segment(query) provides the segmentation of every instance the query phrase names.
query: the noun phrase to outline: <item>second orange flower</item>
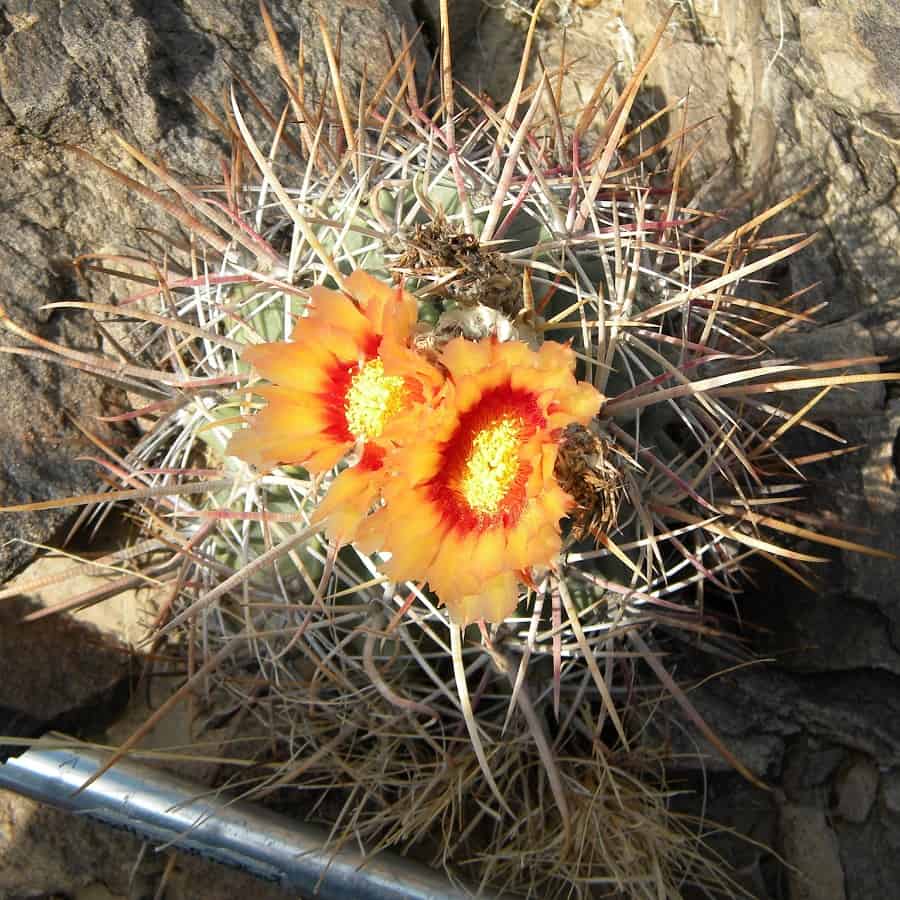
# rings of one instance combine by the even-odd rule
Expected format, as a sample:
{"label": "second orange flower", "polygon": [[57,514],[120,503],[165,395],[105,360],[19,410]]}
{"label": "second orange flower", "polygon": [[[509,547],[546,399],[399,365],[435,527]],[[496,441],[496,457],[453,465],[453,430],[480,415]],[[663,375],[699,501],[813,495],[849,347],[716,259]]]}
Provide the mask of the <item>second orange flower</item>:
{"label": "second orange flower", "polygon": [[560,522],[573,506],[572,499],[558,484],[553,473],[563,428],[572,423],[586,424],[600,409],[603,397],[592,386],[575,381],[573,351],[561,344],[546,341],[537,352],[517,340],[503,343],[491,339],[475,343],[458,337],[447,345],[439,358],[448,375],[442,405],[432,411],[419,441],[404,444],[388,461],[392,476],[383,482],[384,505],[360,528],[360,544],[364,550],[387,550],[393,555],[384,570],[394,579],[427,582],[448,608],[454,621],[463,624],[481,619],[500,622],[516,610],[519,581],[531,581],[533,569],[552,565],[561,549]]}

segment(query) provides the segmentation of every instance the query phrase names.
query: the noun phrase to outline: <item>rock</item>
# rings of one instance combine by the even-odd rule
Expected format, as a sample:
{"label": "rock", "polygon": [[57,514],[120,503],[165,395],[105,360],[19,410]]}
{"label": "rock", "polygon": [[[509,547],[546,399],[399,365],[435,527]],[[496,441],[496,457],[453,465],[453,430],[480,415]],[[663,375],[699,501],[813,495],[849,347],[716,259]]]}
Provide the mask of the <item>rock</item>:
{"label": "rock", "polygon": [[[529,18],[521,9],[511,4],[486,4],[477,0],[454,0],[449,4],[454,78],[478,95],[483,94],[502,104],[507,100],[517,77]],[[439,16],[439,0],[426,0],[424,18],[435,47],[440,39]],[[460,102],[469,102],[468,96],[460,95]]]}
{"label": "rock", "polygon": [[71,733],[93,732],[106,726],[127,703],[131,679],[131,655],[128,647],[102,634],[99,630],[68,617],[57,616],[26,623],[20,621],[23,616],[39,607],[23,598],[6,599],[0,607],[0,735],[33,736],[49,729],[65,730]]}
{"label": "rock", "polygon": [[[755,648],[762,655],[777,658],[779,669],[801,673],[837,673],[865,669],[880,669],[900,677],[900,657],[893,633],[893,622],[886,607],[894,602],[886,595],[880,604],[860,592],[848,593],[845,588],[853,577],[844,567],[851,565],[865,571],[873,581],[890,577],[891,561],[866,558],[848,552],[816,573],[821,579],[815,591],[784,577],[781,571],[765,565],[758,565],[756,575],[759,593],[747,597],[743,614],[760,629]],[[881,535],[852,533],[846,536],[863,544],[882,543]],[[833,527],[822,529],[841,534],[838,521]]]}
{"label": "rock", "polygon": [[780,850],[788,866],[788,897],[792,900],[845,900],[844,874],[840,858],[838,841],[827,821],[824,811],[816,808],[785,803],[780,808]]}
{"label": "rock", "polygon": [[[772,343],[773,352],[781,359],[799,364],[812,361],[874,357],[876,353],[871,332],[859,322],[852,321],[838,323],[801,333],[782,336]],[[829,419],[837,421],[882,410],[885,402],[885,386],[876,382],[832,389],[808,414],[813,421]],[[792,393],[786,397],[785,407],[798,408],[819,392],[811,390]],[[871,363],[865,365],[845,368],[823,373],[823,375],[840,375],[850,371],[854,374],[875,373],[879,371],[877,364]]]}
{"label": "rock", "polygon": [[70,816],[8,791],[0,791],[0,833],[4,838],[0,843],[0,893],[4,896],[39,896],[58,892],[67,895],[74,889],[83,889],[99,881],[95,876],[97,859],[102,859],[103,868],[102,879],[110,885],[127,885],[129,868],[140,849],[140,842],[132,836],[115,832],[75,816]]}
{"label": "rock", "polygon": [[[92,463],[76,460],[79,455],[97,453],[89,441],[73,428],[69,415],[86,422],[92,417],[115,409],[119,398],[113,389],[98,388],[97,380],[82,373],[65,370],[44,361],[0,354],[0,381],[4,386],[4,401],[0,424],[0,503],[10,505],[97,491],[97,467]],[[0,584],[4,583],[35,554],[35,544],[49,544],[56,541],[64,524],[71,519],[71,510],[47,510],[24,514],[0,513]],[[112,429],[94,424],[94,432],[114,446],[116,442]],[[70,340],[84,330],[78,322],[71,322],[62,331]]]}
{"label": "rock", "polygon": [[834,813],[849,822],[860,824],[866,821],[873,806],[878,792],[879,780],[878,768],[870,758],[858,754],[838,771],[833,784],[834,804]]}
{"label": "rock", "polygon": [[[896,675],[862,670],[808,674],[782,672],[773,666],[756,666],[706,681],[689,694],[692,703],[737,757],[759,775],[758,762],[751,751],[767,738],[777,739],[784,752],[761,774],[780,799],[780,838],[775,844],[787,863],[800,871],[782,870],[781,878],[787,878],[790,898],[847,897],[851,900],[893,895],[889,886],[897,881],[900,832],[896,825],[900,808],[900,782],[893,773],[900,762],[900,731],[890,721],[899,713],[900,681]],[[703,796],[703,814],[726,825],[733,823],[740,834],[756,839],[761,819],[753,823],[734,818],[738,810],[763,809],[773,794],[743,786],[749,796],[731,802],[739,776],[719,765],[704,762],[702,787],[696,793]],[[740,841],[719,840],[714,847],[740,868],[752,863]],[[679,668],[683,684],[696,684],[706,671],[687,663]],[[674,741],[673,752],[689,752],[689,747],[710,751],[694,730],[684,745]],[[770,896],[783,896],[774,886],[779,877],[769,870],[766,882]],[[669,730],[673,736],[689,725],[680,718],[680,726]],[[822,881],[808,879],[811,873],[821,875]]]}
{"label": "rock", "polygon": [[[775,715],[769,709],[749,700],[744,694],[742,680],[729,675],[722,675],[692,690],[689,695],[690,702],[699,715],[720,739],[730,754],[760,779],[766,780],[777,776],[781,771],[786,739],[798,731],[798,726]],[[676,727],[668,727],[663,716],[652,716],[646,736],[656,746],[664,739],[667,743],[671,770],[701,770],[719,773],[732,773],[733,767],[684,715],[678,706],[670,704],[670,713],[677,723]],[[686,659],[678,667],[681,683],[685,685],[702,678],[701,669]]]}
{"label": "rock", "polygon": [[870,898],[891,897],[896,894],[896,887],[900,880],[900,830],[889,817],[870,815],[864,824],[857,824],[835,819],[834,829],[840,843],[841,857],[845,875],[846,892],[848,900],[870,900]]}
{"label": "rock", "polygon": [[[111,570],[117,563],[111,560],[108,565],[90,568],[76,559],[49,552],[33,562],[8,585],[8,590],[18,590],[30,607],[36,611],[105,589],[109,592],[112,585],[124,572]],[[119,591],[103,601],[67,614],[73,617],[79,625],[96,630],[120,646],[136,646],[146,638],[148,626],[154,619],[158,611],[158,589],[151,583],[140,588]]]}
{"label": "rock", "polygon": [[[763,664],[711,678],[714,669],[699,664],[701,660],[685,658],[678,671],[683,685],[710,678],[690,692],[690,701],[736,756],[766,778],[777,778],[781,772],[784,743],[802,738],[813,739],[820,745],[855,750],[874,758],[879,766],[900,765],[900,677],[884,671],[859,669],[836,673],[783,672],[773,664]],[[691,736],[685,746],[706,746],[694,728],[681,721]],[[767,747],[767,754],[758,757],[755,752],[760,747]],[[750,751],[746,759],[741,755],[745,745]],[[680,757],[679,764],[686,765],[690,761]]]}
{"label": "rock", "polygon": [[[95,146],[105,130],[116,129],[145,150],[161,152],[170,166],[206,175],[217,171],[220,145],[190,95],[217,105],[234,71],[250,84],[261,100],[275,108],[285,100],[257,2],[247,1],[201,0],[184,4],[166,0],[152,4],[98,0],[60,6],[50,0],[7,3],[7,29],[0,54],[0,93],[17,130],[53,145],[72,143]],[[313,93],[330,78],[319,30],[319,14],[324,15],[332,38],[343,46],[342,73],[349,93],[357,93],[364,68],[376,84],[390,64],[384,39],[399,49],[404,31],[410,37],[417,27],[407,4],[383,0],[348,1],[316,9],[314,5],[269,4],[271,16],[288,60],[297,60],[298,39],[304,41],[306,82]]]}
{"label": "rock", "polygon": [[[472,43],[481,40],[485,27],[485,20],[489,18],[493,10],[484,7],[481,0],[456,0],[448,5],[448,16],[450,25],[451,45],[451,53],[455,60],[457,56],[464,58]],[[417,7],[417,14],[421,16],[429,43],[433,49],[439,48],[441,39],[440,0],[423,0]]]}
{"label": "rock", "polygon": [[881,354],[889,356],[895,356],[900,348],[900,296],[881,302],[877,307],[868,311],[865,320],[872,333],[876,349]]}
{"label": "rock", "polygon": [[847,755],[843,748],[804,734],[790,740],[786,753],[780,782],[787,799],[796,804],[808,804],[822,801],[827,792],[827,786],[835,771]]}
{"label": "rock", "polygon": [[883,416],[875,417],[867,423],[866,444],[867,458],[861,469],[863,490],[867,506],[873,515],[887,518],[897,513],[900,506],[900,400],[894,400],[889,405]]}
{"label": "rock", "polygon": [[[675,18],[663,50],[650,73],[650,80],[669,101],[690,92],[691,120],[713,117],[692,174],[696,184],[721,179],[722,187],[712,186],[712,195],[726,197],[733,180],[754,191],[760,208],[811,185],[820,186],[775,226],[783,230],[793,221],[808,231],[824,230],[829,259],[820,259],[820,267],[833,283],[817,296],[829,303],[825,321],[839,320],[865,306],[876,305],[897,296],[900,285],[900,213],[891,201],[897,184],[900,150],[893,124],[900,102],[896,65],[891,50],[900,35],[900,14],[895,4],[874,0],[862,3],[839,0],[826,9],[797,0],[785,0],[780,4],[727,5],[718,9],[694,5]],[[624,20],[639,46],[644,45],[660,19],[665,3],[631,5]],[[808,271],[791,272],[795,262],[789,259],[786,286],[796,289],[809,285]],[[690,63],[672,65],[668,55]]]}
{"label": "rock", "polygon": [[[138,229],[154,228],[172,234],[173,221],[63,147],[75,143],[142,179],[134,164],[124,161],[111,136],[116,132],[186,177],[205,180],[218,172],[225,146],[191,99],[195,95],[214,108],[219,105],[234,70],[248,80],[262,101],[279,110],[286,96],[276,71],[257,0],[195,0],[187,3],[98,0],[59,4],[53,0],[11,0],[0,12],[0,216],[0,302],[18,322],[46,337],[96,353],[97,341],[83,315],[48,315],[38,310],[45,301],[72,297],[107,301],[113,296],[108,282],[77,279],[68,259],[84,252],[147,246]],[[88,446],[62,413],[87,422],[110,400],[97,392],[97,379],[34,361],[0,356],[0,370],[6,403],[0,421],[0,504],[12,504],[97,489],[96,468],[71,461]],[[333,41],[341,34],[343,76],[351,93],[364,73],[377,82],[390,64],[385,41],[396,47],[417,28],[407,3],[402,0],[350,0],[329,4],[268,4],[288,59],[296,60],[298,39],[304,39],[306,83],[312,91],[330,77],[319,33],[319,12],[326,17]],[[35,552],[12,537],[52,544],[67,514],[45,513],[25,518],[0,517],[0,581],[23,567]],[[428,71],[424,48],[417,57],[422,76]],[[254,115],[249,99],[241,97],[252,124]]]}
{"label": "rock", "polygon": [[896,586],[900,571],[900,488],[898,478],[898,435],[900,431],[900,400],[893,400],[885,410],[855,419],[852,428],[842,427],[851,443],[863,443],[866,449],[847,458],[836,471],[834,482],[842,487],[834,493],[834,503],[841,521],[864,527],[863,531],[850,537],[887,554],[893,554],[893,558],[870,558],[858,553],[841,552],[843,575],[840,585],[846,594],[863,600],[879,610],[886,618],[892,630],[892,643],[900,651],[900,605]]}
{"label": "rock", "polygon": [[[712,853],[720,853],[729,865],[729,875],[753,900],[773,900],[784,896],[781,886],[783,867],[775,853],[768,849],[777,845],[778,808],[773,793],[757,789],[735,772],[710,772],[683,773],[678,779],[678,796],[673,797],[673,811],[697,815],[697,798],[702,797],[703,820],[716,826],[707,829],[704,841]],[[726,896],[745,896],[734,890]],[[734,840],[735,833],[749,839]],[[685,897],[695,897],[690,893],[685,891]]]}
{"label": "rock", "polygon": [[896,816],[900,816],[900,771],[896,770],[890,770],[883,774],[881,780],[881,796],[884,807],[888,813]]}

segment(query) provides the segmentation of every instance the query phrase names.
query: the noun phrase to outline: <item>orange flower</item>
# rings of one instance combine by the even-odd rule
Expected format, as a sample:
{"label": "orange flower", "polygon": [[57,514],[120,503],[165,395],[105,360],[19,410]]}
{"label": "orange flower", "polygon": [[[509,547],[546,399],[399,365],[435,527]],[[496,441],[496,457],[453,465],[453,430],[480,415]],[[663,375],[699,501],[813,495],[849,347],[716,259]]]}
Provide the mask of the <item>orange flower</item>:
{"label": "orange flower", "polygon": [[[366,516],[377,497],[384,474],[383,462],[394,432],[400,433],[405,418],[440,386],[441,376],[407,347],[417,317],[416,299],[398,288],[393,288],[358,270],[346,279],[343,292],[317,286],[310,290],[309,316],[298,320],[289,342],[265,343],[248,347],[241,356],[273,384],[254,389],[268,404],[249,420],[249,427],[233,435],[227,451],[266,471],[279,463],[301,465],[313,473],[329,470],[355,448],[359,453],[358,463],[337,476],[313,521],[327,521],[328,535],[342,544],[352,539],[359,522]],[[386,374],[383,358],[391,359],[392,373]]]}
{"label": "orange flower", "polygon": [[515,610],[519,579],[530,580],[532,567],[549,565],[561,550],[560,521],[574,503],[554,479],[554,468],[561,431],[572,422],[586,423],[599,411],[603,398],[592,386],[575,381],[573,351],[561,344],[546,341],[537,353],[521,342],[471,341],[460,338],[448,343],[440,359],[449,373],[444,404],[433,412],[417,443],[409,442],[390,458],[391,478],[383,485],[384,506],[360,528],[358,540],[365,550],[389,550],[392,555],[384,570],[392,579],[428,581],[460,625],[476,620],[501,621]]}

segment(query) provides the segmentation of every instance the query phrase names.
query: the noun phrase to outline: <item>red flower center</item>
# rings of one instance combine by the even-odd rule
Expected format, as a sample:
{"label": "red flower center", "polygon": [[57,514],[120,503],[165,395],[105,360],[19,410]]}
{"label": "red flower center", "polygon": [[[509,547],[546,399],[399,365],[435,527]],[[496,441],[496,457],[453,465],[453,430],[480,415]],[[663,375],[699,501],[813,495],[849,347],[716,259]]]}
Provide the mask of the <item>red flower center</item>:
{"label": "red flower center", "polygon": [[472,407],[461,414],[451,437],[442,445],[440,470],[429,486],[432,500],[441,508],[444,518],[460,531],[482,531],[498,524],[508,528],[516,524],[525,504],[525,486],[531,471],[531,462],[522,459],[521,448],[545,422],[534,393],[506,384],[486,391]]}
{"label": "red flower center", "polygon": [[381,339],[375,338],[370,342],[372,351],[358,362],[337,361],[329,374],[327,388],[320,396],[324,403],[326,414],[326,431],[337,440],[343,442],[370,441],[379,438],[387,422],[407,401],[409,392],[403,377],[385,374],[382,360],[376,355]]}

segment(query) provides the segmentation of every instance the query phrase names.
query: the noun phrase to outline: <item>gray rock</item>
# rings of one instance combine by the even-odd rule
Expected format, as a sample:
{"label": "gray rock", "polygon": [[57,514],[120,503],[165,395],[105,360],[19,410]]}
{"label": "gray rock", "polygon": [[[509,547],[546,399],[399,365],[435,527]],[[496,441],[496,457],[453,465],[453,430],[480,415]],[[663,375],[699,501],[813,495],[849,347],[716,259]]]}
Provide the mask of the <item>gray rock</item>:
{"label": "gray rock", "polygon": [[846,891],[848,900],[870,900],[870,898],[893,897],[900,882],[900,830],[891,819],[872,815],[863,824],[850,823],[839,819],[834,819],[834,829],[839,839],[841,858],[845,874]]}
{"label": "gray rock", "polygon": [[[471,47],[472,42],[480,40],[485,19],[490,15],[491,10],[479,0],[454,0],[448,7],[451,41],[451,54],[455,57],[465,58],[467,49]],[[430,42],[435,48],[441,42],[440,16],[440,0],[423,0],[417,7],[417,12],[421,16]]]}
{"label": "gray rock", "polygon": [[889,813],[896,816],[900,816],[900,771],[893,769],[884,773],[881,778],[881,797],[885,810]]}
{"label": "gray rock", "polygon": [[870,758],[860,755],[856,755],[837,772],[833,785],[834,801],[834,813],[849,822],[860,824],[866,821],[875,802],[878,793],[879,779],[879,770]]}
{"label": "gray rock", "polygon": [[863,533],[850,536],[865,544],[894,555],[895,558],[868,558],[863,555],[847,552],[842,553],[843,591],[856,598],[860,598],[878,608],[887,618],[891,627],[891,642],[900,651],[900,593],[897,589],[900,552],[900,414],[900,400],[893,400],[883,412],[857,418],[854,423],[855,431],[846,435],[851,441],[865,443],[865,449],[854,458],[848,457],[846,463],[838,471],[844,489],[834,494],[842,521],[865,526]]}
{"label": "gray rock", "polygon": [[[858,566],[873,581],[889,575],[893,561],[860,557],[849,553],[820,573],[822,579],[818,590],[814,591],[783,577],[782,573],[767,569],[760,572],[758,582],[763,598],[759,603],[749,603],[746,612],[761,630],[755,646],[760,654],[776,658],[780,669],[800,673],[838,673],[866,669],[880,669],[900,677],[900,657],[894,637],[894,622],[890,615],[891,597],[886,594],[880,603],[861,593],[846,593],[845,586],[852,577],[841,564]],[[852,533],[848,536],[864,544],[881,543],[881,535]]]}
{"label": "gray rock", "polygon": [[900,509],[900,400],[893,400],[888,406],[883,415],[868,421],[865,435],[867,446],[867,456],[861,470],[865,501],[873,515],[889,517]]}
{"label": "gray rock", "polygon": [[845,900],[844,874],[840,858],[838,841],[827,821],[824,810],[786,803],[780,809],[780,849],[788,866],[788,897],[792,900]]}
{"label": "gray rock", "polygon": [[895,357],[900,349],[900,297],[895,297],[888,300],[882,301],[878,306],[866,311],[865,321],[872,333],[875,346],[879,354]]}
{"label": "gray rock", "polygon": [[[691,702],[718,734],[730,751],[774,788],[781,805],[779,851],[798,871],[784,870],[791,898],[847,897],[851,899],[893,895],[888,886],[896,882],[900,831],[897,827],[900,792],[893,774],[900,760],[900,732],[891,720],[899,714],[900,680],[894,675],[865,670],[808,674],[782,672],[773,666],[757,666],[709,680],[690,692]],[[740,834],[757,837],[746,821],[736,819],[738,812],[758,805],[761,810],[773,795],[742,783],[748,796],[733,801],[735,775],[714,762],[703,759],[703,808],[714,820],[734,824]],[[782,748],[782,754],[762,772],[753,749],[763,746],[767,737]],[[746,865],[746,849],[738,839],[733,845],[723,840],[715,847],[738,866]],[[694,730],[685,744],[674,741],[674,752],[712,751]],[[682,683],[693,684],[703,677],[702,669],[680,668]],[[773,896],[783,896],[771,887],[779,878],[769,870],[766,881]],[[676,712],[682,726],[670,731],[673,736],[690,727]],[[711,801],[722,794],[725,816]]]}
{"label": "gray rock", "polygon": [[[783,897],[782,864],[770,849],[778,845],[778,807],[773,793],[759,790],[734,772],[713,773],[704,771],[696,773],[680,773],[677,781],[679,796],[673,798],[674,811],[697,815],[696,805],[686,805],[692,798],[702,797],[702,817],[705,822],[717,824],[707,831],[708,852],[721,853],[730,866],[729,876],[755,900],[775,900]],[[735,890],[726,894],[732,897],[745,896]],[[701,895],[686,891],[684,896],[689,899]],[[746,836],[747,840],[734,840],[734,834]]]}
{"label": "gray rock", "polygon": [[[851,670],[841,673],[815,673],[785,672],[771,664],[756,666],[712,679],[691,691],[690,701],[736,757],[765,777],[777,778],[782,769],[784,747],[787,742],[811,738],[819,745],[860,751],[876,760],[879,766],[900,765],[900,717],[900,680],[896,675],[876,670]],[[710,672],[688,661],[679,671],[684,684],[708,676]],[[694,728],[681,720],[691,736],[688,746],[706,748],[705,744]],[[756,749],[766,747],[771,756],[756,757]]]}
{"label": "gray rock", "polygon": [[[84,315],[54,315],[52,321],[38,307],[49,300],[77,297],[107,302],[113,295],[107,281],[77,279],[67,259],[82,253],[147,246],[138,229],[157,229],[176,234],[173,222],[62,146],[76,144],[139,177],[133,164],[123,160],[112,139],[114,131],[188,178],[205,179],[217,172],[225,146],[190,97],[197,96],[213,107],[219,105],[234,70],[247,80],[262,101],[279,111],[286,96],[275,69],[257,0],[194,0],[188,3],[97,0],[63,3],[52,0],[10,0],[0,11],[0,271],[0,303],[24,326],[67,344],[96,351],[97,342]],[[89,446],[62,414],[87,423],[111,398],[97,393],[97,381],[67,370],[16,358],[0,357],[5,402],[0,424],[0,504],[12,504],[97,489],[96,469],[72,460]],[[390,65],[386,40],[396,48],[417,27],[405,0],[348,0],[339,4],[268,3],[288,59],[296,60],[298,40],[304,40],[306,82],[311,92],[326,82],[328,70],[319,33],[319,14],[325,15],[332,38],[342,46],[342,76],[351,94],[364,74],[376,82]],[[47,512],[29,517],[0,517],[0,581],[27,564],[34,551],[14,538],[51,543],[68,515]],[[425,50],[418,56],[420,71],[426,72]],[[244,97],[251,123],[253,105]]]}
{"label": "gray rock", "polygon": [[[480,0],[452,0],[449,5],[454,78],[474,93],[487,95],[499,104],[505,103],[517,78],[529,17],[523,5],[485,3]],[[440,41],[439,22],[439,0],[426,0],[421,4],[417,4],[434,42]],[[461,94],[460,98],[464,103],[469,101]]]}
{"label": "gray rock", "polygon": [[786,752],[780,783],[787,799],[795,804],[806,805],[821,805],[826,798],[829,785],[833,775],[847,755],[843,748],[806,735],[802,735],[791,740]]}
{"label": "gray rock", "polygon": [[[77,461],[76,456],[97,452],[87,439],[74,429],[68,415],[75,415],[81,421],[89,421],[90,417],[114,410],[121,400],[112,389],[98,389],[96,380],[81,373],[65,372],[47,362],[0,354],[0,381],[5,387],[3,414],[0,418],[0,502],[10,505],[90,492],[97,489],[96,467],[90,463]],[[0,583],[5,582],[34,555],[36,544],[47,544],[62,536],[61,530],[71,517],[71,510],[47,510],[41,512],[0,514]],[[114,434],[109,428],[94,427],[108,442]],[[67,334],[78,333],[76,328],[65,328]]]}
{"label": "gray rock", "polygon": [[[863,4],[840,0],[825,7],[789,0],[778,4],[724,5],[716,16],[711,8],[695,5],[676,24],[668,52],[680,57],[689,48],[698,58],[696,65],[670,65],[662,53],[652,76],[669,100],[690,91],[694,119],[715,116],[714,131],[727,137],[728,146],[705,142],[694,177],[732,179],[756,190],[760,207],[815,183],[820,186],[797,207],[796,222],[810,231],[821,230],[831,257],[825,273],[834,275],[830,292],[822,297],[830,303],[825,320],[841,319],[856,309],[897,297],[900,275],[900,215],[894,202],[900,147],[893,132],[900,103],[895,55],[890,52],[900,34],[900,12],[895,4],[872,0]],[[646,38],[657,20],[649,3],[635,10],[628,24],[639,38]],[[794,288],[804,287],[788,273],[788,283]],[[791,221],[790,215],[775,227],[782,228]]]}
{"label": "gray rock", "polygon": [[[836,323],[801,333],[782,336],[772,343],[773,352],[781,359],[800,364],[804,362],[872,357],[876,355],[873,338],[868,328],[855,321]],[[814,420],[830,419],[837,420],[881,410],[885,401],[885,386],[876,382],[836,388],[830,391],[810,412],[809,417]],[[866,365],[838,369],[821,374],[831,375],[875,373],[879,371],[877,364],[870,363]],[[819,392],[812,390],[792,393],[785,398],[785,405],[797,409]]]}

